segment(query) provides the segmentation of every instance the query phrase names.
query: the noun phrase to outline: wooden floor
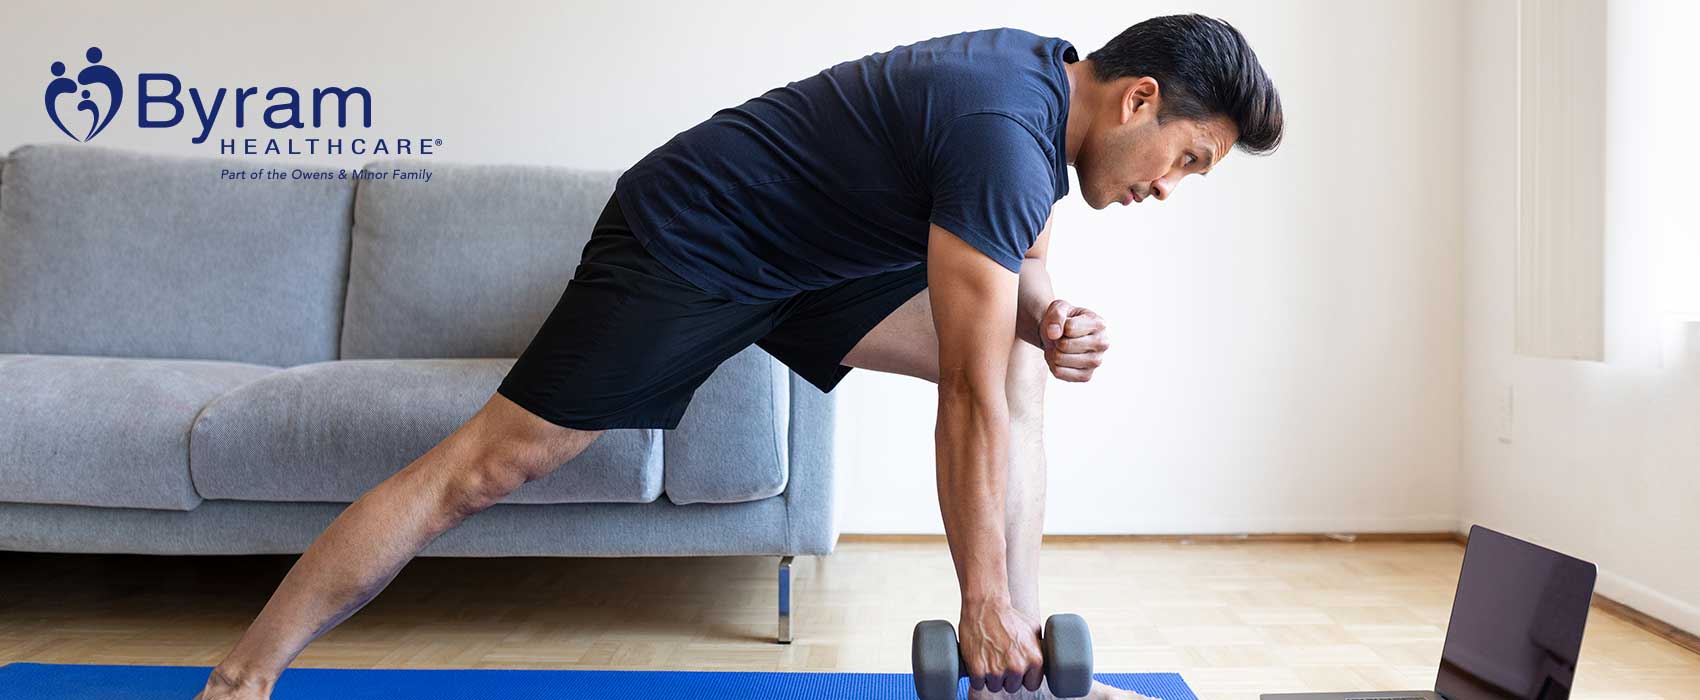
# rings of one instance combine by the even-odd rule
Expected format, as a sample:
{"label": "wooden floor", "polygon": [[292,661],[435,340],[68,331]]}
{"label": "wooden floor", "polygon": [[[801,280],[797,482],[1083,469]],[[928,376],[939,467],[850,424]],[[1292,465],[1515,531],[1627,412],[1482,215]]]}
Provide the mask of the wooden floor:
{"label": "wooden floor", "polygon": [[[956,616],[955,583],[943,542],[845,541],[831,557],[798,559],[795,569],[797,641],[790,646],[775,645],[775,558],[637,559],[418,559],[372,604],[307,648],[296,667],[631,669],[907,672],[910,629],[919,619]],[[1463,549],[1455,543],[1319,542],[1202,543],[1104,541],[1047,543],[1042,587],[1046,612],[1078,612],[1091,623],[1098,671],[1180,671],[1203,699],[1254,699],[1259,692],[1430,688],[1433,680]],[[0,553],[0,662],[212,665],[229,648],[280,580],[295,557],[151,557]],[[1700,657],[1596,607],[1589,619],[1575,695],[1576,700],[1694,700],[1700,697]]]}

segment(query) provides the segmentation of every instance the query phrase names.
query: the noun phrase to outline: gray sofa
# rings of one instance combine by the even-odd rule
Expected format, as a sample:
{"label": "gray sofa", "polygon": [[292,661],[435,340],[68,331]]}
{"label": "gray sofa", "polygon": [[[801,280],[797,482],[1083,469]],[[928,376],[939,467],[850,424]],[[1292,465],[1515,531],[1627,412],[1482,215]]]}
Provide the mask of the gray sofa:
{"label": "gray sofa", "polygon": [[[562,293],[618,172],[378,159],[367,171],[431,167],[433,180],[222,181],[220,169],[261,165],[251,160],[166,157],[77,144],[20,146],[0,162],[0,550],[169,554],[299,553],[353,500],[446,437],[486,401]],[[610,556],[759,555],[780,557],[780,641],[789,641],[789,557],[828,554],[838,538],[832,511],[832,400],[756,347],[728,360],[699,391],[678,430],[609,430],[582,455],[435,540],[422,554],[458,556]],[[299,164],[266,162],[286,172]]]}

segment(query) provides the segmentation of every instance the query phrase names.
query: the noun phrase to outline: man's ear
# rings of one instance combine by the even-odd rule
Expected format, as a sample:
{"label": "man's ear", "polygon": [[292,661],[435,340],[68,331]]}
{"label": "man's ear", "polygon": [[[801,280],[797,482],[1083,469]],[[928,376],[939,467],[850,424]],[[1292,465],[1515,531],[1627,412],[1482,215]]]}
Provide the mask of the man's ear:
{"label": "man's ear", "polygon": [[1160,94],[1160,86],[1157,80],[1149,76],[1143,76],[1131,81],[1124,89],[1121,101],[1120,122],[1124,124],[1138,116],[1141,109],[1148,109],[1150,115],[1156,115],[1159,106]]}

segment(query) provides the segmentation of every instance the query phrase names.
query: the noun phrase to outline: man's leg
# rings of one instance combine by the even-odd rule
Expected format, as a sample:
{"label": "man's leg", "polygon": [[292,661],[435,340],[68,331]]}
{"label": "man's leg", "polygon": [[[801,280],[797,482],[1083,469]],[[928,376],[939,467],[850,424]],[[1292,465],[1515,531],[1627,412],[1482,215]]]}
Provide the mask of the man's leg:
{"label": "man's leg", "polygon": [[1013,342],[1006,381],[1006,390],[1010,421],[1009,469],[1006,480],[1006,555],[1012,606],[1042,623],[1038,584],[1039,562],[1044,516],[1047,476],[1045,453],[1043,443],[1043,397],[1049,370],[1042,350],[1018,339]]}
{"label": "man's leg", "polygon": [[600,431],[575,431],[545,421],[496,393],[474,416],[437,445],[351,504],[313,543],[297,561],[263,609],[232,650],[217,666],[197,700],[267,699],[280,674],[311,641],[342,622],[376,596],[421,549],[466,518],[490,506],[522,485],[546,475],[573,458],[600,435]]}
{"label": "man's leg", "polygon": [[[453,434],[349,506],[302,555],[253,624],[212,675],[201,698],[267,698],[271,685],[307,644],[354,613],[381,591],[408,561],[439,535],[529,482],[547,475],[582,452],[602,431],[568,429],[560,425],[672,427],[697,388],[723,362],[769,331],[777,306],[740,304],[706,293],[650,256],[627,224],[616,197],[611,195],[584,248],[574,275],[555,306],[487,403]],[[244,685],[238,694],[221,690],[224,685]]]}

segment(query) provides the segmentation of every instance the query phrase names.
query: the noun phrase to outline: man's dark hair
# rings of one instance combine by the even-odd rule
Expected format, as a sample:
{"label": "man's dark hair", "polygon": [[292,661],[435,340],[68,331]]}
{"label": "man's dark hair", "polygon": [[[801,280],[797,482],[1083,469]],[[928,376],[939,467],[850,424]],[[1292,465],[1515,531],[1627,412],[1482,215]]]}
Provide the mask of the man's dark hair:
{"label": "man's dark hair", "polygon": [[1278,93],[1241,33],[1224,21],[1195,14],[1156,17],[1135,24],[1087,56],[1097,79],[1105,82],[1124,77],[1152,77],[1159,83],[1163,100],[1158,116],[1159,124],[1177,117],[1201,121],[1223,114],[1238,126],[1238,147],[1251,154],[1270,153],[1280,144],[1283,130],[1282,108]]}

